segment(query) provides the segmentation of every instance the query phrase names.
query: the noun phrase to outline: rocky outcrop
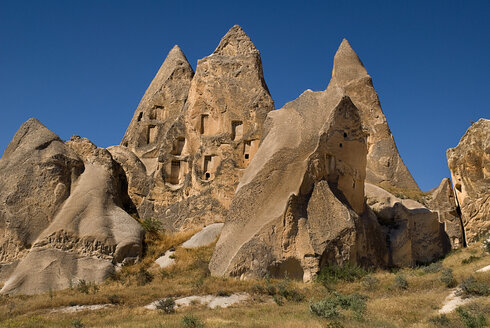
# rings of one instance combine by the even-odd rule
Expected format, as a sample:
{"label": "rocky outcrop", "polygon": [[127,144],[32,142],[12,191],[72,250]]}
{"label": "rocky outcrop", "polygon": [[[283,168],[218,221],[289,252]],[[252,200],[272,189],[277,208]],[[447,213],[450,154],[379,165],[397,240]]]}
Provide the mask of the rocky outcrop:
{"label": "rocky outcrop", "polygon": [[457,249],[466,245],[461,218],[459,212],[460,210],[456,202],[451,182],[448,178],[444,178],[438,187],[431,191],[427,197],[428,199],[427,203],[429,208],[433,211],[438,213],[439,221],[444,224],[444,229],[451,243],[452,249]]}
{"label": "rocky outcrop", "polygon": [[[6,257],[3,262],[14,259],[16,255],[19,262],[9,276],[0,293],[17,294],[31,294],[65,288],[81,279],[89,281],[100,282],[113,271],[115,265],[137,260],[142,254],[142,241],[144,233],[138,222],[126,213],[136,210],[127,194],[127,187],[124,171],[112,158],[108,151],[97,147],[87,140],[75,137],[65,144],[58,137],[43,126],[36,120],[30,120],[21,127],[0,162],[14,164],[16,159],[27,158],[31,161],[28,166],[18,165],[2,172],[1,178],[6,179],[10,176],[9,172],[22,178],[23,169],[40,170],[28,177],[35,183],[38,176],[51,193],[44,198],[38,198],[44,191],[41,185],[31,185],[33,194],[20,197],[14,192],[6,195],[7,201],[2,202],[2,213],[16,213],[16,219],[26,224],[17,228],[18,235],[32,238],[31,244],[22,256],[13,252],[11,258]],[[37,216],[26,216],[47,205],[56,207]],[[32,139],[36,137],[43,137],[45,142],[39,147]],[[27,196],[38,201],[27,202]],[[14,212],[18,207],[24,210]],[[32,230],[33,225],[40,228]]]}
{"label": "rocky outcrop", "polygon": [[30,119],[21,126],[8,146],[0,160],[0,262],[4,265],[25,257],[38,236],[48,227],[73,188],[73,184],[84,170],[83,162],[74,151],[64,145],[63,141],[55,134],[49,130],[36,119]]}
{"label": "rocky outcrop", "polygon": [[[214,53],[198,61],[195,74],[190,85],[189,94],[178,99],[186,99],[179,115],[173,116],[168,128],[160,139],[155,139],[155,146],[158,145],[158,156],[152,170],[148,169],[144,156],[128,144],[128,149],[133,151],[145,165],[145,171],[135,157],[120,147],[109,148],[110,152],[126,171],[128,177],[130,194],[137,207],[140,217],[152,217],[161,219],[165,229],[172,231],[177,230],[203,227],[216,222],[223,222],[240,176],[256,152],[261,139],[262,126],[268,112],[275,108],[264,80],[259,52],[248,37],[239,26],[233,26],[223,38]],[[156,77],[153,83],[166,83]],[[128,139],[126,136],[121,144],[125,146]],[[135,119],[139,116],[137,108]]]}
{"label": "rocky outcrop", "polygon": [[269,113],[266,124],[265,137],[253,160],[240,181],[225,224],[209,266],[212,274],[218,276],[262,277],[268,273],[274,276],[287,276],[308,281],[312,279],[322,266],[327,263],[340,265],[351,262],[375,265],[382,263],[386,252],[383,237],[375,218],[365,210],[364,197],[364,185],[366,161],[366,136],[362,129],[360,113],[350,99],[336,86],[331,83],[325,92],[306,91],[298,99],[285,105],[283,109]]}
{"label": "rocky outcrop", "polygon": [[335,55],[331,82],[342,88],[359,110],[363,124],[368,134],[367,145],[368,151],[367,158],[366,181],[373,184],[392,189],[406,189],[419,190],[418,186],[399,155],[394,139],[382,110],[378,96],[373,86],[372,78],[368,74],[361,61],[350,45],[348,41],[344,39]]}
{"label": "rocky outcrop", "polygon": [[438,221],[438,214],[429,210],[421,204],[411,199],[400,199],[383,189],[374,185],[366,183],[366,201],[368,206],[373,210],[383,227],[386,234],[386,240],[388,248],[388,265],[398,267],[413,266],[417,264],[424,264],[429,263],[440,258],[450,250],[450,245],[448,240],[444,231],[444,225]]}
{"label": "rocky outcrop", "polygon": [[467,243],[472,243],[489,232],[490,228],[490,126],[490,120],[484,119],[480,119],[469,128],[456,147],[447,150],[448,165],[450,170],[457,200],[460,206],[465,235]]}

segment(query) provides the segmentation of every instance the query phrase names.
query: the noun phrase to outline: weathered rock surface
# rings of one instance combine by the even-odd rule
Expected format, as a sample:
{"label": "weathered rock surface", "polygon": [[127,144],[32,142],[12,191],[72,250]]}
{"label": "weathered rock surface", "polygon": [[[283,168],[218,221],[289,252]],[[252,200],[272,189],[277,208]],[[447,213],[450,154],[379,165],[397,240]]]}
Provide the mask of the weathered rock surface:
{"label": "weathered rock surface", "polygon": [[344,39],[341,44],[334,58],[334,65],[332,75],[332,82],[342,88],[359,110],[362,119],[363,125],[367,130],[368,136],[367,143],[368,151],[367,158],[366,181],[373,184],[386,188],[409,189],[420,190],[400,156],[385,116],[382,111],[378,96],[373,86],[372,78],[368,74],[361,61],[350,45],[348,41]]}
{"label": "weathered rock surface", "polygon": [[[112,272],[116,264],[136,260],[142,254],[142,240],[144,233],[138,222],[126,213],[135,209],[128,196],[124,172],[112,158],[108,151],[97,147],[87,140],[75,137],[65,144],[55,135],[35,120],[30,120],[22,126],[11,144],[15,146],[7,148],[5,159],[9,160],[18,156],[25,156],[24,151],[29,149],[29,143],[18,142],[17,136],[36,132],[49,137],[49,143],[43,143],[44,149],[55,148],[38,155],[31,148],[34,158],[28,167],[38,168],[53,157],[58,161],[38,172],[39,176],[52,178],[46,173],[70,173],[69,187],[64,189],[63,198],[59,203],[56,211],[45,213],[46,224],[37,231],[27,256],[22,257],[3,287],[0,293],[19,294],[31,294],[65,288],[81,279],[88,281],[100,282]],[[35,213],[38,203],[22,203],[23,199],[12,198],[5,208],[7,211],[22,204],[27,207],[23,214],[18,216],[20,221],[37,223],[24,213]],[[59,195],[53,191],[51,198],[47,197],[47,203]],[[71,161],[66,160],[63,154],[70,154]]]}
{"label": "weathered rock surface", "polygon": [[490,230],[490,120],[484,119],[480,119],[469,128],[456,147],[447,150],[448,165],[451,172],[451,176],[455,190],[457,200],[460,206],[463,224],[467,243],[471,243],[477,240],[479,236],[487,234]]}
{"label": "weathered rock surface", "polygon": [[29,250],[42,231],[47,228],[73,188],[73,184],[82,172],[84,168],[82,161],[73,150],[65,146],[58,136],[49,130],[36,119],[30,119],[21,126],[8,146],[0,160],[0,263],[7,264],[26,256]]}
{"label": "weathered rock surface", "polygon": [[[122,143],[135,153],[146,166],[145,171],[135,157],[118,147],[109,149],[128,175],[130,195],[137,206],[140,217],[153,217],[161,219],[166,229],[171,231],[203,227],[216,222],[223,222],[240,176],[260,144],[262,126],[268,112],[275,108],[264,80],[259,52],[248,37],[239,26],[234,26],[223,38],[214,53],[198,61],[197,68],[189,88],[189,93],[183,96],[183,89],[179,89],[180,114],[174,109],[172,116],[164,116],[166,129],[160,128],[151,153],[152,158],[157,158],[150,167],[145,159],[149,153],[143,156],[139,150],[134,148],[128,140],[141,138],[137,136],[129,138],[128,135],[146,133],[144,129],[139,132],[130,127]],[[161,84],[164,89],[167,82],[159,78],[160,71],[151,86],[150,90]],[[166,99],[166,93],[160,96],[160,101],[174,103]],[[132,123],[139,118],[140,109],[138,108]],[[186,81],[191,75],[185,74]],[[142,104],[148,103],[144,97]]]}
{"label": "weathered rock surface", "polygon": [[449,242],[444,231],[444,226],[438,220],[438,214],[429,210],[421,204],[411,199],[400,199],[383,189],[372,184],[366,183],[365,192],[366,190],[367,205],[373,210],[385,229],[388,248],[388,265],[400,267],[429,263],[442,257],[450,248]]}
{"label": "weathered rock surface", "polygon": [[143,162],[148,173],[152,173],[157,167],[159,150],[166,137],[168,130],[174,121],[181,113],[184,105],[186,101],[194,72],[180,48],[177,45],[172,48],[141,100],[134,114],[134,116],[122,140],[121,144],[127,147],[139,157]]}
{"label": "weathered rock surface", "polygon": [[465,246],[465,240],[462,223],[458,208],[451,183],[451,182],[448,178],[444,178],[441,182],[440,185],[431,192],[428,197],[429,198],[427,202],[430,209],[438,213],[439,221],[444,224],[444,229],[450,240],[452,249],[457,249]]}
{"label": "weathered rock surface", "polygon": [[268,273],[274,276],[287,276],[307,281],[311,280],[323,264],[341,264],[352,262],[375,265],[381,263],[386,252],[383,237],[375,218],[365,211],[364,196],[364,185],[366,161],[366,136],[363,132],[359,112],[350,99],[336,86],[331,83],[325,92],[306,91],[298,99],[285,105],[283,109],[269,113],[266,124],[265,138],[252,161],[240,181],[225,224],[209,266],[212,274],[218,276],[262,277]]}
{"label": "weathered rock surface", "polygon": [[183,248],[196,248],[210,245],[214,242],[220,233],[223,227],[224,223],[216,223],[208,226],[204,228],[200,231],[191,237],[191,238],[182,244]]}

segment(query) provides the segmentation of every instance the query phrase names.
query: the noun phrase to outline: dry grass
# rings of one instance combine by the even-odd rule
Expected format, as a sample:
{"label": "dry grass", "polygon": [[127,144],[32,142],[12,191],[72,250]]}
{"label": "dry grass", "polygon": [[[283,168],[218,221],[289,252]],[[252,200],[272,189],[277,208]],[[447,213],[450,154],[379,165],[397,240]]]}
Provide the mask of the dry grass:
{"label": "dry grass", "polygon": [[[73,289],[31,296],[0,297],[0,327],[72,327],[73,320],[81,320],[85,327],[183,327],[182,320],[185,315],[190,313],[204,322],[206,327],[327,327],[329,321],[313,315],[309,310],[309,301],[319,301],[331,292],[318,283],[289,282],[289,288],[305,296],[305,301],[297,302],[284,300],[284,305],[280,306],[271,301],[271,297],[264,292],[268,286],[284,283],[278,280],[264,281],[241,281],[231,278],[221,278],[211,277],[207,267],[214,245],[192,250],[176,248],[176,265],[166,269],[158,269],[152,262],[167,250],[178,245],[188,238],[192,233],[161,235],[149,241],[145,259],[141,263],[123,268],[116,276],[102,284],[96,293],[85,294]],[[394,286],[395,273],[381,270],[370,274],[379,281],[375,288],[367,289],[361,280],[347,283],[341,281],[330,287],[343,294],[360,293],[368,296],[367,307],[363,320],[359,321],[347,313],[338,320],[343,327],[435,327],[428,319],[436,316],[450,290],[440,280],[441,272],[428,273],[422,268],[400,270],[397,274],[404,274],[409,286],[403,291]],[[254,298],[247,305],[212,310],[196,306],[170,314],[146,310],[142,307],[159,298],[212,294],[230,294],[236,292],[249,292]],[[490,272],[474,273],[478,269],[490,264],[490,255],[482,253],[480,243],[466,249],[451,253],[442,262],[443,268],[451,268],[458,283],[472,274],[478,281],[490,284]],[[115,298],[111,296],[116,294],[120,304],[101,310],[67,314],[52,312],[53,308],[78,304],[106,304]],[[466,308],[472,313],[490,313],[490,298],[476,297]],[[153,276],[153,280],[140,286],[135,278],[141,270],[146,270]],[[449,327],[464,327],[456,312],[446,316],[450,322]],[[477,259],[467,264],[462,264],[463,260],[474,255]]]}

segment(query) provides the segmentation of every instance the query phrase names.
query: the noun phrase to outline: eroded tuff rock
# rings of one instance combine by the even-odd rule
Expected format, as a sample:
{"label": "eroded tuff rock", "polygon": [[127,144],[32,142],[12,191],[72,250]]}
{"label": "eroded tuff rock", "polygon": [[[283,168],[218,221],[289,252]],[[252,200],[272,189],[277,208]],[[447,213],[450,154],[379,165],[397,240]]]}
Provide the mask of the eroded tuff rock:
{"label": "eroded tuff rock", "polygon": [[443,224],[438,221],[438,214],[429,210],[421,204],[411,199],[400,199],[383,189],[372,184],[366,183],[365,188],[367,205],[373,210],[382,224],[386,234],[386,240],[388,247],[388,265],[400,267],[429,263],[440,258],[450,250],[450,245],[445,233]]}
{"label": "eroded tuff rock", "polygon": [[474,242],[480,236],[484,235],[489,232],[490,228],[490,124],[490,120],[484,119],[480,119],[469,128],[456,147],[447,150],[448,165],[451,172],[451,176],[455,190],[456,196],[460,206],[466,239],[468,243]]}
{"label": "eroded tuff rock", "polygon": [[21,126],[8,146],[0,160],[0,264],[6,265],[26,256],[28,251],[41,232],[51,224],[55,214],[69,195],[75,181],[83,171],[84,167],[82,161],[73,150],[65,146],[58,136],[49,130],[36,119],[30,119]]}
{"label": "eroded tuff rock", "polygon": [[[60,173],[68,171],[70,179],[63,198],[58,204],[56,211],[45,213],[46,224],[37,232],[27,255],[21,258],[2,288],[1,293],[17,294],[31,294],[65,288],[80,279],[89,281],[100,282],[114,270],[114,265],[137,259],[142,253],[142,240],[144,233],[138,222],[125,212],[135,210],[127,194],[124,171],[112,158],[108,151],[97,147],[86,139],[74,137],[65,144],[55,135],[35,120],[30,120],[23,125],[7,150],[4,157],[8,160],[21,156],[28,156],[23,152],[30,148],[30,143],[18,142],[17,136],[30,134],[48,136],[51,142],[42,144],[45,149],[54,148],[39,154],[33,152],[31,168],[43,168],[36,174],[58,181]],[[19,220],[36,223],[33,219],[25,214],[37,211],[38,203],[21,203],[22,199],[12,198],[27,207],[26,212],[18,215]],[[58,193],[52,192],[52,196],[45,198],[48,204],[58,197]],[[16,208],[17,203],[11,201],[5,209]],[[40,185],[35,191],[37,196],[43,190]],[[72,161],[67,161],[63,154],[70,154]],[[46,167],[40,166],[49,161],[50,165]],[[52,163],[53,152],[57,161]]]}
{"label": "eroded tuff rock", "polygon": [[[268,112],[275,108],[264,80],[259,52],[248,37],[239,26],[233,26],[223,38],[215,51],[209,56],[199,60],[188,93],[180,114],[169,123],[164,123],[170,125],[161,139],[154,139],[155,149],[159,148],[155,169],[149,170],[147,163],[144,171],[136,158],[119,147],[109,148],[114,157],[126,171],[128,176],[130,195],[137,206],[140,217],[159,217],[167,230],[175,230],[201,227],[217,222],[223,222],[240,176],[254,155],[260,142],[262,126]],[[144,164],[146,160],[135,150],[135,152]],[[166,83],[156,77],[153,83]],[[126,144],[126,136],[121,145]]]}
{"label": "eroded tuff rock", "polygon": [[465,246],[465,240],[461,218],[454,194],[450,179],[444,178],[438,187],[431,191],[428,197],[429,198],[427,202],[430,209],[438,213],[439,221],[443,223],[445,231],[451,243],[452,249],[457,249]]}
{"label": "eroded tuff rock", "polygon": [[143,162],[149,174],[155,171],[158,161],[159,150],[166,137],[168,130],[174,121],[181,113],[187,98],[191,82],[194,72],[180,48],[176,45],[171,49],[156,75],[146,91],[135,112],[132,120],[122,140],[121,144],[127,147],[139,157]]}
{"label": "eroded tuff rock", "polygon": [[297,99],[285,105],[283,109],[269,113],[266,123],[265,137],[255,156],[240,181],[225,224],[209,266],[213,275],[221,276],[262,277],[268,273],[274,276],[287,276],[310,281],[324,264],[343,264],[351,262],[373,265],[383,263],[386,252],[383,235],[372,212],[365,211],[364,196],[364,185],[366,161],[366,136],[363,131],[358,110],[349,98],[335,84],[330,84],[325,92],[306,91]]}
{"label": "eroded tuff rock", "polygon": [[372,78],[368,74],[361,61],[350,45],[348,41],[344,39],[335,55],[331,82],[342,88],[359,110],[362,119],[363,125],[366,129],[368,134],[367,144],[368,150],[366,176],[366,181],[387,188],[420,190],[400,156],[385,117],[382,111],[378,96],[373,86]]}

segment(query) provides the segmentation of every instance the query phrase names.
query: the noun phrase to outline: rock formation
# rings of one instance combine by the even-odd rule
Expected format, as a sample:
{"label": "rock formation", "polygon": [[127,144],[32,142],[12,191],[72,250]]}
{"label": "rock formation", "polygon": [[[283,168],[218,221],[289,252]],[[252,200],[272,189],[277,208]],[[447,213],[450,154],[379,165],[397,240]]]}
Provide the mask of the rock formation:
{"label": "rock formation", "polygon": [[336,85],[330,85],[325,92],[307,91],[294,101],[287,104],[283,108],[268,115],[266,135],[253,160],[240,181],[224,227],[210,264],[211,273],[218,276],[225,275],[248,277],[261,277],[268,273],[277,276],[286,275],[306,281],[311,280],[324,263],[366,262],[373,265],[381,264],[385,253],[383,236],[377,228],[376,218],[366,214],[361,220],[360,216],[365,213],[364,186],[366,159],[366,136],[363,132],[359,112],[350,99]]}
{"label": "rock formation", "polygon": [[[89,281],[100,282],[112,272],[116,264],[135,260],[142,255],[142,241],[144,233],[138,222],[126,213],[133,207],[127,193],[124,172],[112,158],[108,151],[97,147],[87,140],[75,137],[65,144],[53,133],[36,120],[31,119],[22,125],[0,161],[0,179],[6,181],[7,188],[1,193],[1,218],[5,231],[4,236],[12,238],[3,241],[8,247],[1,262],[7,264],[19,260],[0,293],[17,293],[30,294],[65,288],[81,279]],[[9,181],[12,177],[20,179],[18,184]],[[11,251],[11,245],[18,246],[18,251]]]}
{"label": "rock formation", "polygon": [[[239,26],[234,26],[225,35],[213,54],[198,61],[196,72],[193,78],[188,64],[181,64],[185,69],[183,85],[178,91],[179,102],[167,99],[167,93],[162,93],[158,98],[160,103],[177,104],[161,125],[169,128],[159,128],[151,148],[151,157],[155,159],[149,170],[146,158],[150,153],[141,154],[147,145],[138,150],[130,140],[143,140],[149,129],[145,128],[139,130],[134,127],[142,112],[144,123],[145,109],[156,106],[146,99],[153,92],[147,91],[120,146],[108,148],[114,157],[126,171],[128,176],[130,195],[137,206],[140,217],[155,217],[161,219],[165,228],[171,231],[205,226],[217,222],[223,222],[240,176],[254,155],[260,142],[262,126],[268,112],[275,108],[264,80],[259,51]],[[173,70],[175,62],[167,59],[149,89],[163,90],[167,88],[168,81],[159,77],[162,70]],[[184,90],[190,82],[189,94],[184,94]],[[179,51],[180,64],[185,58]],[[124,149],[126,145],[136,156]],[[151,126],[157,126],[150,121]]]}
{"label": "rock formation", "polygon": [[373,86],[372,80],[359,58],[350,45],[348,41],[344,39],[335,55],[331,82],[342,88],[359,110],[362,119],[363,125],[366,129],[368,134],[367,144],[368,152],[367,158],[366,181],[370,183],[391,189],[406,189],[419,190],[418,186],[403,162],[399,154],[392,135],[385,117],[382,111],[378,96]]}
{"label": "rock formation", "polygon": [[431,191],[428,197],[429,198],[427,202],[430,209],[438,213],[439,221],[444,224],[444,229],[451,243],[452,249],[457,249],[465,246],[465,239],[458,205],[457,205],[450,179],[444,178],[438,187]]}
{"label": "rock formation", "polygon": [[443,224],[438,221],[438,214],[429,210],[421,204],[411,199],[400,199],[381,188],[366,182],[366,201],[368,206],[375,212],[378,219],[385,230],[388,249],[388,266],[403,267],[429,263],[440,258],[450,250],[450,244],[446,237]]}
{"label": "rock formation", "polygon": [[388,265],[403,266],[429,262],[445,254],[444,235],[436,214],[414,201],[401,201],[381,188],[368,184],[369,189],[377,192],[369,204],[374,205],[375,213],[365,203],[364,180],[390,188],[420,190],[400,158],[370,78],[359,59],[345,39],[335,56],[332,78],[326,90],[322,92],[305,91],[298,99],[285,105],[283,109],[269,113],[265,125],[264,138],[253,160],[242,176],[210,264],[211,274],[219,276],[261,277],[267,274],[278,276],[284,275],[310,281],[324,264],[341,265],[350,262],[367,266]]}
{"label": "rock formation", "polygon": [[451,176],[455,190],[457,200],[460,205],[464,230],[466,238],[466,242],[471,243],[490,231],[490,124],[490,120],[484,119],[480,119],[469,128],[456,147],[447,150],[448,165],[451,172]]}

